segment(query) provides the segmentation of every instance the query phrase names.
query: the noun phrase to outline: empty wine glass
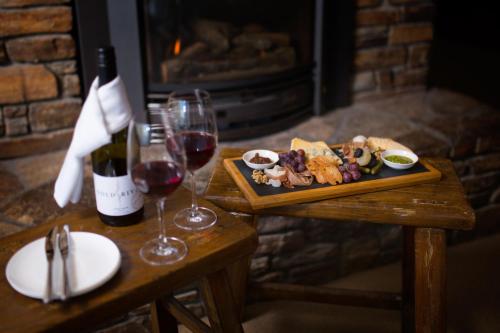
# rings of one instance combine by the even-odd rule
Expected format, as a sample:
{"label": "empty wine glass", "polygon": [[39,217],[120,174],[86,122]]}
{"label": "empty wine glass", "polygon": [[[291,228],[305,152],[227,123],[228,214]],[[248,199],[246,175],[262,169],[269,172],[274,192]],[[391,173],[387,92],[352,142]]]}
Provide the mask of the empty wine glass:
{"label": "empty wine glass", "polygon": [[217,144],[217,129],[216,120],[209,94],[205,91],[197,89],[187,91],[177,92],[170,94],[167,104],[167,113],[172,116],[176,133],[182,137],[187,159],[187,170],[191,175],[191,180],[192,202],[191,207],[184,209],[177,213],[174,219],[174,223],[180,228],[188,230],[202,230],[213,226],[217,220],[217,215],[211,210],[205,207],[199,207],[197,201],[196,188],[195,171],[207,164],[214,154]]}
{"label": "empty wine glass", "polygon": [[165,112],[155,112],[151,111],[149,121],[137,119],[130,121],[127,146],[127,170],[138,190],[155,200],[156,204],[159,226],[159,233],[158,237],[146,242],[140,251],[140,255],[143,260],[152,265],[158,265],[171,264],[181,260],[186,256],[188,250],[185,242],[178,238],[172,237],[167,237],[164,214],[166,197],[173,193],[182,182],[185,174],[186,162],[185,154],[182,140],[175,133]]}

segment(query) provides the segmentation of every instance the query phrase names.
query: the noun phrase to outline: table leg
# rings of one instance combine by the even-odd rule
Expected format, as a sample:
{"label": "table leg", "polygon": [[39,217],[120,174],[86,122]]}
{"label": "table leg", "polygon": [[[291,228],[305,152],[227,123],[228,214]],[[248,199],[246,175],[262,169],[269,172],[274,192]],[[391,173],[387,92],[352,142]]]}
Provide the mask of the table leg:
{"label": "table leg", "polygon": [[212,329],[214,333],[243,333],[243,329],[240,321],[239,310],[235,304],[231,286],[228,277],[227,271],[224,269],[204,277],[201,282],[201,291],[204,298],[207,313]]}
{"label": "table leg", "polygon": [[170,313],[170,312],[165,309],[160,300],[157,300],[151,303],[151,307],[150,309],[151,315],[152,329],[153,333],[177,333],[178,331],[177,321]]}
{"label": "table leg", "polygon": [[[243,317],[244,309],[248,284],[248,278],[250,269],[251,259],[251,255],[240,259],[228,267],[228,271],[229,279],[231,283],[235,304],[240,319],[244,318]],[[251,226],[256,230],[258,216],[256,215],[237,214],[236,216],[247,224]]]}
{"label": "table leg", "polygon": [[401,315],[402,333],[415,333],[415,278],[414,280],[415,274],[415,227],[404,226],[403,229],[403,244],[402,267],[402,304]]}
{"label": "table leg", "polygon": [[[405,298],[403,309],[403,332],[415,332],[419,333],[424,332],[446,332],[446,277],[445,273],[446,267],[446,235],[444,230],[429,228],[407,228],[405,231],[405,261],[403,273],[404,282],[403,287],[403,294]],[[409,327],[414,318],[415,324],[414,329]],[[411,266],[413,266],[414,274],[413,278],[409,277],[412,270]],[[414,265],[410,265],[412,260],[414,260]],[[413,255],[411,250],[412,246],[414,248]],[[404,320],[408,320],[407,324]]]}

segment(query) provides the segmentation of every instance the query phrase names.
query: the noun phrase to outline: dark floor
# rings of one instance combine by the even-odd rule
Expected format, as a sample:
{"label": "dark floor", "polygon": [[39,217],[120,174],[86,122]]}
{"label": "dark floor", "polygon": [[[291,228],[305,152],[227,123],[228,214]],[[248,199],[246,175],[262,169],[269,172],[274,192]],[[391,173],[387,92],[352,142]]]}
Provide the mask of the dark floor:
{"label": "dark floor", "polygon": [[[448,270],[447,274],[448,292],[448,332],[459,333],[479,333],[500,332],[500,234],[451,247],[448,253]],[[313,332],[317,333],[328,332],[342,333],[367,332],[400,332],[400,319],[398,311],[368,309],[296,302],[269,302],[249,306],[246,313],[248,319],[244,325],[247,333],[273,332],[278,333]],[[386,266],[349,276],[331,283],[334,287],[395,291],[400,290],[400,264],[392,264]]]}

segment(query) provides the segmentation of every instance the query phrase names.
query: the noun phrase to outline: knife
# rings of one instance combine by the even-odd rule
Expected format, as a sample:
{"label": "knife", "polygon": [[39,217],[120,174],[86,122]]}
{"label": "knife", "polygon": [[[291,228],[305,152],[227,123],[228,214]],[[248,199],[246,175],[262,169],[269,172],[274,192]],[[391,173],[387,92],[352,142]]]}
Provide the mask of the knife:
{"label": "knife", "polygon": [[49,232],[45,238],[45,250],[47,261],[47,276],[45,292],[43,298],[43,302],[46,303],[50,302],[52,299],[52,266],[54,255],[54,247],[57,235],[58,227],[54,226]]}
{"label": "knife", "polygon": [[67,260],[69,253],[68,235],[66,225],[61,229],[59,236],[59,249],[61,254],[63,266],[62,292],[61,299],[64,300],[69,296],[68,273],[67,270]]}

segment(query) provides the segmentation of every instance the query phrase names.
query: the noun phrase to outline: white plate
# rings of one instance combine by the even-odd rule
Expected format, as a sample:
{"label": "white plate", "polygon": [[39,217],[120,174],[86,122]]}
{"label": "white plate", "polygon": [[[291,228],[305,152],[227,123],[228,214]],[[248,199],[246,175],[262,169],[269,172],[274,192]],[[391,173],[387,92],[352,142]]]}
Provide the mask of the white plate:
{"label": "white plate", "polygon": [[[382,161],[383,159],[384,164],[394,169],[401,170],[408,169],[415,165],[416,164],[418,160],[418,156],[415,154],[411,152],[404,150],[396,149],[392,149],[394,150],[388,150],[384,151],[381,155]],[[386,160],[386,156],[397,155],[398,155],[406,157],[412,160],[414,162],[406,164],[396,163]]]}
{"label": "white plate", "polygon": [[[121,260],[120,251],[113,241],[101,235],[87,232],[70,232],[70,255],[68,259],[69,280],[71,291],[71,296],[76,296],[90,291],[99,287],[109,280],[118,271]],[[13,255],[6,266],[6,277],[11,286],[20,293],[30,297],[42,299],[46,285],[47,267],[48,267],[44,249],[45,238],[40,238],[24,246]],[[57,294],[62,279],[61,258],[57,249],[53,264],[54,292]]]}

